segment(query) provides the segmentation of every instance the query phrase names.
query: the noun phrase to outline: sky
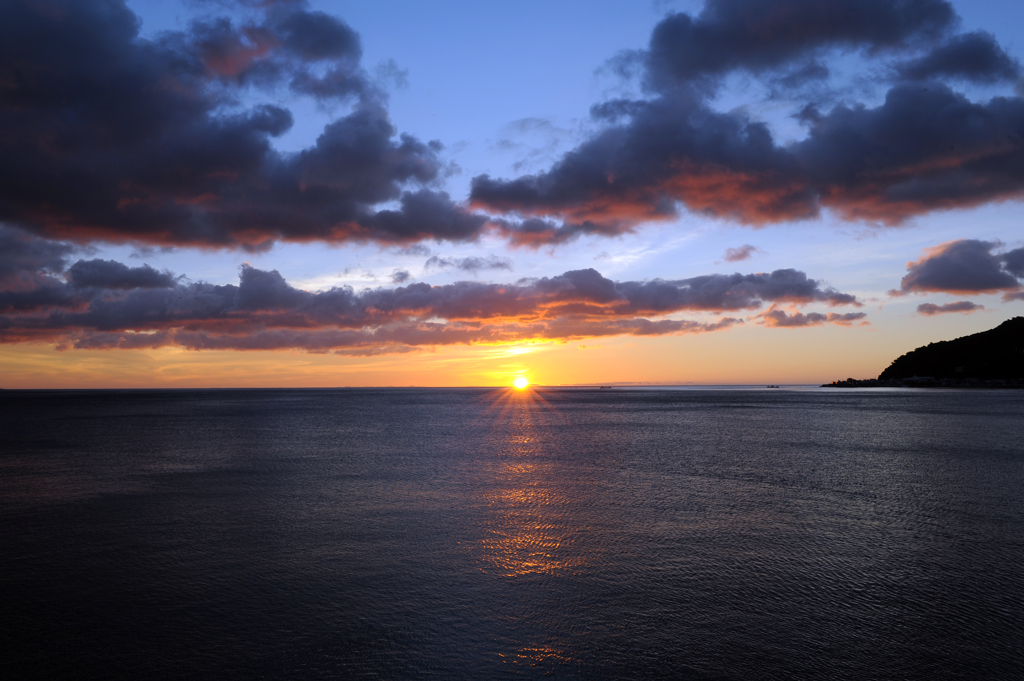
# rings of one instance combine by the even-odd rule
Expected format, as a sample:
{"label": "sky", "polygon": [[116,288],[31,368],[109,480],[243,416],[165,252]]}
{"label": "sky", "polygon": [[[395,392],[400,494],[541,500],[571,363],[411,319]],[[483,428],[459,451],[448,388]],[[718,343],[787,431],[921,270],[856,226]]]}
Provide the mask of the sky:
{"label": "sky", "polygon": [[419,386],[509,385],[520,376],[535,384],[807,384],[876,376],[896,357],[921,345],[986,330],[1024,312],[1024,7],[1018,2],[951,3],[941,0],[711,0],[704,2],[444,2],[8,0],[0,10],[0,388]]}

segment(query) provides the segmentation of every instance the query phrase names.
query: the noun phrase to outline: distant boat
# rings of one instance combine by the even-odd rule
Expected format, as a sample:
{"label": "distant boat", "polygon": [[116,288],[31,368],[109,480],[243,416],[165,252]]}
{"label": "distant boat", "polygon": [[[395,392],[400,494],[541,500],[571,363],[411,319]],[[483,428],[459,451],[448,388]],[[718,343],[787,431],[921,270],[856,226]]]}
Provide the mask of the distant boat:
{"label": "distant boat", "polygon": [[777,385],[767,385],[766,388],[778,388],[781,386]]}

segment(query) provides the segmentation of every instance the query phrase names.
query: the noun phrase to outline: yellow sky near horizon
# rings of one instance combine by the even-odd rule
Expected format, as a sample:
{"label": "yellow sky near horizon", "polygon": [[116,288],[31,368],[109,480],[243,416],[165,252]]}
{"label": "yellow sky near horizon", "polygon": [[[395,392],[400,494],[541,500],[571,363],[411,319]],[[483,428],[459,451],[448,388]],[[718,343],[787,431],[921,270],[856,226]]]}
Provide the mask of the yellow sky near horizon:
{"label": "yellow sky near horizon", "polygon": [[859,378],[875,376],[900,354],[916,347],[911,339],[870,326],[848,328],[832,326],[792,329],[769,329],[751,323],[714,333],[651,337],[608,337],[573,341],[439,347],[398,354],[358,356],[287,351],[187,350],[175,347],[146,350],[56,350],[48,346],[26,344],[0,345],[0,388],[342,387],[346,386],[509,386],[519,375],[541,385],[617,383],[710,384],[818,384],[851,376]]}

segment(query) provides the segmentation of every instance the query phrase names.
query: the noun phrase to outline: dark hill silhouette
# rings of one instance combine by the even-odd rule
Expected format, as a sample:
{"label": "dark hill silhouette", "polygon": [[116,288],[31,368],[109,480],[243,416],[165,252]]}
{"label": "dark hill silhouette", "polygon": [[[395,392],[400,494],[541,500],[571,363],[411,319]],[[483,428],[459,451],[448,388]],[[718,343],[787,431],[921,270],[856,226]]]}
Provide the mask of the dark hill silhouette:
{"label": "dark hill silhouette", "polygon": [[993,329],[948,341],[936,342],[916,349],[897,358],[878,376],[879,380],[904,379],[914,377],[1000,379],[1024,378],[1024,317],[1015,317]]}
{"label": "dark hill silhouette", "polygon": [[897,358],[875,379],[838,381],[828,385],[832,387],[859,387],[908,385],[937,386],[976,385],[982,387],[996,387],[1002,385],[1024,387],[1024,317],[1015,317],[990,330],[947,341],[936,342],[920,347]]}

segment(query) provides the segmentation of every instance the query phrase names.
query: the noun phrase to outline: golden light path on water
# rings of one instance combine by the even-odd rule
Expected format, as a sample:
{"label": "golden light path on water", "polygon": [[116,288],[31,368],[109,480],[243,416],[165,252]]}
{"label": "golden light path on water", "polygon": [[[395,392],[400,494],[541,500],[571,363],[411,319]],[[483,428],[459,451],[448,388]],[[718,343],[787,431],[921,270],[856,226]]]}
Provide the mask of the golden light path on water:
{"label": "golden light path on water", "polygon": [[[482,539],[477,544],[479,569],[502,579],[563,579],[579,573],[588,563],[575,539],[589,528],[576,526],[573,506],[579,502],[564,493],[564,480],[552,453],[546,450],[539,432],[542,425],[564,421],[564,417],[536,390],[520,386],[517,379],[515,389],[502,390],[486,412],[500,443],[491,470],[493,483],[483,495],[483,501],[489,511]],[[522,642],[518,650],[501,655],[506,664],[532,666],[571,661],[572,654],[555,640]]]}

